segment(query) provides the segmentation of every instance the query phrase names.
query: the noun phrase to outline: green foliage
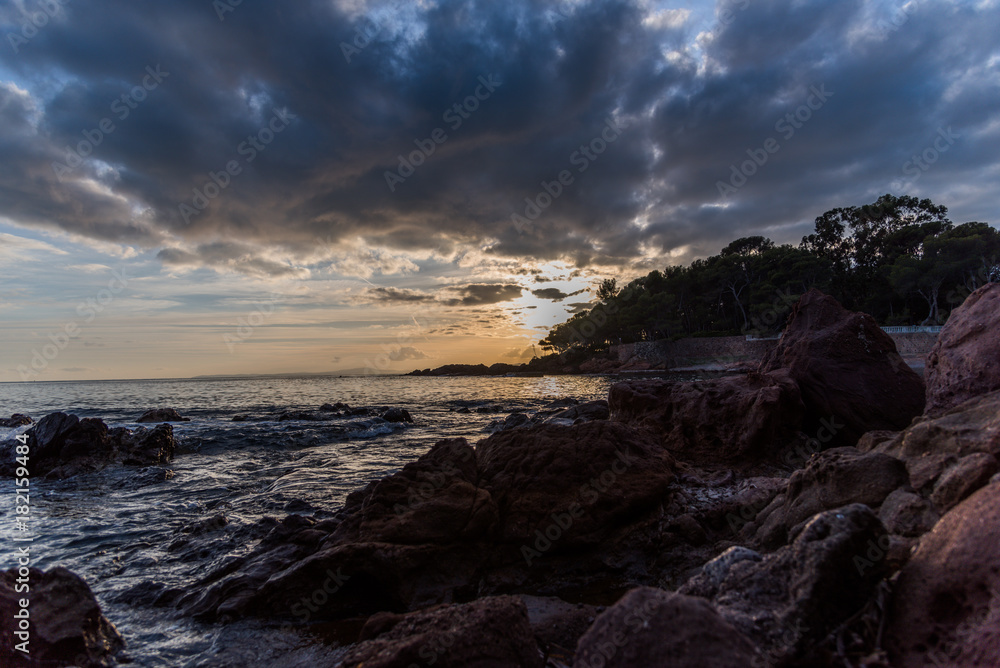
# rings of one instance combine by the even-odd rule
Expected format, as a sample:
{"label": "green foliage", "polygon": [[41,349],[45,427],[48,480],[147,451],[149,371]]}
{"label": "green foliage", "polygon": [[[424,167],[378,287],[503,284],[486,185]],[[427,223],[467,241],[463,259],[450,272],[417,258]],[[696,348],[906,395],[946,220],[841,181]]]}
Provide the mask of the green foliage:
{"label": "green foliage", "polygon": [[767,335],[781,330],[793,304],[809,289],[818,288],[837,298],[845,307],[868,312],[880,322],[890,324],[938,323],[973,290],[989,280],[1000,280],[1000,233],[988,224],[975,222],[954,226],[947,217],[947,209],[926,199],[888,194],[867,205],[833,209],[815,219],[815,232],[803,238],[800,246],[777,245],[763,236],[742,237],[727,245],[718,255],[692,262],[688,267],[672,266],[650,272],[620,288],[616,279],[606,279],[597,287],[597,305],[552,328],[541,343],[543,349],[575,358],[618,343],[748,333]]}

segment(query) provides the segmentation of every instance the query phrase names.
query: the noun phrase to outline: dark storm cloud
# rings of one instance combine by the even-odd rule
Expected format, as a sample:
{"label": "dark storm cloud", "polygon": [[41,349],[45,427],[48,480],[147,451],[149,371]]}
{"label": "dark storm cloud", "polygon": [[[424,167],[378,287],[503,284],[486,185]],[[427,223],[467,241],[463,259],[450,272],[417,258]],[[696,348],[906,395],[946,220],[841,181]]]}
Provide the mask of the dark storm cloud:
{"label": "dark storm cloud", "polygon": [[413,290],[387,287],[369,288],[362,299],[374,302],[403,304],[407,303],[436,302],[449,306],[473,306],[488,305],[515,300],[522,295],[523,290],[522,286],[511,284],[472,284],[464,286],[455,286],[442,289],[438,296]]}
{"label": "dark storm cloud", "polygon": [[[0,214],[29,225],[55,226],[96,239],[159,249],[165,265],[219,266],[262,275],[288,275],[296,270],[260,251],[271,247],[305,259],[318,246],[363,239],[373,247],[444,252],[483,245],[494,255],[619,264],[689,246],[688,254],[713,252],[734,237],[763,232],[781,241],[798,239],[815,216],[830,207],[863,203],[903,185],[950,207],[956,219],[998,220],[989,174],[996,172],[1000,81],[995,58],[1000,12],[985,4],[919,3],[888,29],[898,11],[884,3],[756,0],[733,8],[732,20],[694,48],[700,23],[654,25],[647,3],[605,0],[569,5],[558,14],[542,0],[482,3],[447,0],[425,5],[370,3],[362,14],[347,13],[338,2],[242,3],[221,20],[205,0],[152,3],[77,0],[14,54],[4,43],[0,71]],[[735,192],[724,197],[717,186],[772,137],[781,145]],[[948,128],[958,138],[927,172],[904,173],[906,163]],[[807,103],[816,88],[833,92],[790,137],[775,124]],[[90,147],[87,160],[60,177],[54,172],[106,119],[115,126]],[[518,296],[483,286],[446,299],[458,305],[497,303]],[[385,172],[401,169],[398,156],[435,149],[390,192]],[[370,24],[379,28],[369,43],[347,59],[341,46]],[[592,160],[580,152],[605,134],[611,118],[621,129]],[[370,295],[384,301],[422,301],[423,296],[388,291]],[[0,15],[4,34],[20,28],[12,9]],[[140,94],[150,68],[166,74]],[[532,219],[525,226],[511,224],[514,212]],[[573,180],[557,183],[564,169]]]}
{"label": "dark storm cloud", "polygon": [[548,299],[554,301],[561,301],[569,297],[581,294],[587,290],[581,290],[570,293],[565,293],[556,288],[545,288],[531,291],[533,296],[543,299]]}
{"label": "dark storm cloud", "polygon": [[521,296],[523,289],[520,285],[505,284],[501,285],[483,284],[472,284],[456,290],[459,296],[445,300],[445,304],[455,306],[487,305],[514,300]]}

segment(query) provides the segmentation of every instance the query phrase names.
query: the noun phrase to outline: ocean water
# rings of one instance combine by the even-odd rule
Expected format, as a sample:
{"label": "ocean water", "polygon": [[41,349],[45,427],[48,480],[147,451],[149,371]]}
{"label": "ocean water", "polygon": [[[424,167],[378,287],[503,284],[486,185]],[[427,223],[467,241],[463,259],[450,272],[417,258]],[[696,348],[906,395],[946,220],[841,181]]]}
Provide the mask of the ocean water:
{"label": "ocean water", "polygon": [[[606,398],[613,376],[562,376],[537,378],[395,377],[349,378],[327,377],[11,383],[0,384],[0,416],[24,412],[36,420],[55,410],[102,419],[111,426],[135,428],[138,415],[151,408],[172,407],[192,421],[173,424],[178,446],[174,461],[164,468],[115,467],[61,481],[31,480],[32,566],[45,569],[61,564],[83,577],[94,591],[104,611],[125,638],[132,666],[332,666],[338,654],[336,638],[321,628],[289,634],[268,621],[252,620],[229,624],[204,624],[179,616],[173,608],[156,608],[133,594],[138,586],[192,589],[196,582],[226,561],[252,550],[265,517],[280,519],[293,512],[330,514],[342,506],[347,493],[394,472],[422,454],[441,438],[461,436],[473,443],[487,436],[487,425],[515,411],[532,411],[560,397],[584,400]],[[316,410],[321,404],[340,402],[356,407],[397,406],[410,411],[414,424],[393,424],[362,417],[344,417],[322,422],[275,419],[284,410]],[[14,530],[13,480],[5,480],[0,511],[0,534],[7,546]],[[13,549],[2,550],[0,568],[14,567]],[[2,441],[28,429],[0,429]],[[232,422],[233,415],[250,415],[250,422]]]}

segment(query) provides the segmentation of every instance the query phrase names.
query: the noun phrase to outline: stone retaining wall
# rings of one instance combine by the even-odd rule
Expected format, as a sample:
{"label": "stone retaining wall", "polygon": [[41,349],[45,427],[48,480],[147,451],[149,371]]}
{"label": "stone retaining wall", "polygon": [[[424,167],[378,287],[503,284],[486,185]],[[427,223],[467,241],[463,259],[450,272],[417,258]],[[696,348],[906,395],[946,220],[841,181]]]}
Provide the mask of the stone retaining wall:
{"label": "stone retaining wall", "polygon": [[[777,345],[778,340],[760,340],[748,341],[745,336],[731,336],[729,337],[690,338],[673,341],[665,340],[624,344],[611,347],[610,357],[623,365],[631,363],[644,363],[654,367],[685,367],[709,365],[725,365],[740,362],[758,362]],[[937,338],[937,334],[917,333],[891,334],[901,355],[909,359],[923,359],[930,350]]]}

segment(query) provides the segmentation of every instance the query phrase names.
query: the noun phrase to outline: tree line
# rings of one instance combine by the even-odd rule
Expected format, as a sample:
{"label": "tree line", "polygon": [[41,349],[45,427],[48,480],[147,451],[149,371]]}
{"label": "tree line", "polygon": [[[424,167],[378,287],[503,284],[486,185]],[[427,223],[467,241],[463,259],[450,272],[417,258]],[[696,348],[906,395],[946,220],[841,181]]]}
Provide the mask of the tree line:
{"label": "tree line", "polygon": [[598,304],[551,329],[540,345],[547,351],[598,350],[612,344],[696,336],[720,336],[750,333],[767,337],[780,331],[794,302],[813,287],[836,297],[846,308],[869,313],[882,325],[938,325],[970,293],[988,281],[1000,282],[1000,232],[986,223],[972,222],[956,225],[947,218],[947,208],[926,199],[886,194],[870,204],[830,210],[815,219],[815,233],[805,236],[797,247],[789,244],[777,245],[763,235],[740,238],[727,245],[718,255],[696,260],[686,267],[669,266],[620,286],[616,279],[606,279],[597,289]]}

